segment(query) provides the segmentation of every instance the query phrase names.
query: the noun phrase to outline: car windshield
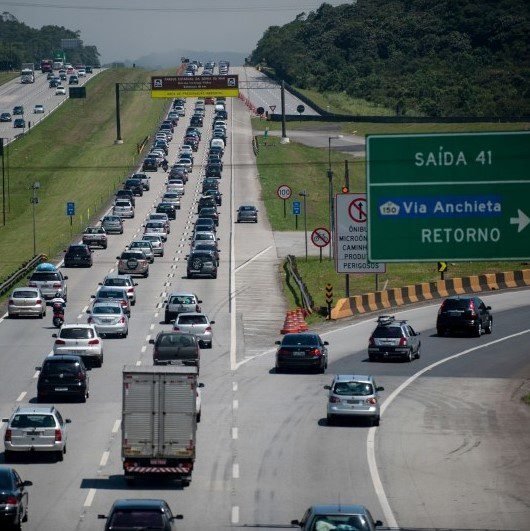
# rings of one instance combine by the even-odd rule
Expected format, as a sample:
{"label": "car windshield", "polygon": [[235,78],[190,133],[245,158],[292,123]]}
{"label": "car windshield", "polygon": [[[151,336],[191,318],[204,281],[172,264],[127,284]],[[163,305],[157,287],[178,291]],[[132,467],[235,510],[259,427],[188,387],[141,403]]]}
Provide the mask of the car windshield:
{"label": "car windshield", "polygon": [[46,281],[61,281],[61,279],[58,273],[56,272],[36,272],[31,275],[30,281],[35,281],[39,282]]}
{"label": "car windshield", "polygon": [[443,306],[443,310],[467,310],[469,307],[470,303],[469,299],[448,299],[444,301]]}
{"label": "car windshield", "polygon": [[288,335],[284,337],[282,342],[282,346],[313,346],[319,344],[317,336],[305,334],[298,335],[292,334],[294,335]]}
{"label": "car windshield", "polygon": [[93,314],[114,314],[118,315],[121,314],[121,308],[118,306],[112,306],[108,305],[110,306],[95,306],[92,311]]}
{"label": "car windshield", "polygon": [[70,327],[66,328],[62,328],[59,336],[63,339],[90,339],[95,336],[94,332],[91,328],[79,327]]}
{"label": "car windshield", "polygon": [[118,510],[113,513],[109,524],[109,528],[118,530],[121,529],[164,529],[164,523],[161,513],[157,511],[139,510],[126,510],[128,511]]}
{"label": "car windshield", "polygon": [[333,392],[334,394],[343,395],[347,395],[366,396],[374,394],[373,387],[371,384],[364,382],[358,382],[352,381],[350,382],[337,382],[334,387]]}
{"label": "car windshield", "polygon": [[60,373],[67,374],[77,374],[80,370],[80,366],[78,362],[53,361],[51,362],[46,362],[42,369],[42,374],[56,374]]}
{"label": "car windshield", "polygon": [[207,324],[207,321],[206,316],[202,315],[181,315],[176,319],[178,320],[178,324],[183,325]]}
{"label": "car windshield", "polygon": [[105,286],[125,286],[129,285],[129,283],[127,279],[123,278],[109,278],[105,279]]}
{"label": "car windshield", "polygon": [[347,515],[341,514],[339,515],[318,515],[315,519],[311,527],[311,531],[330,531],[334,530],[341,531],[370,531],[370,525],[366,517],[362,515]]}
{"label": "car windshield", "polygon": [[19,291],[14,291],[12,295],[12,298],[36,298],[39,296],[37,291],[32,290],[17,290]]}
{"label": "car windshield", "polygon": [[195,298],[190,296],[182,296],[178,295],[180,296],[172,296],[170,299],[170,304],[195,304]]}
{"label": "car windshield", "polygon": [[54,417],[52,415],[40,414],[18,414],[20,415],[15,415],[11,424],[11,428],[18,428],[22,429],[27,428],[54,428],[56,425]]}
{"label": "car windshield", "polygon": [[402,332],[400,327],[396,326],[381,326],[376,328],[373,334],[373,338],[398,338],[402,337]]}

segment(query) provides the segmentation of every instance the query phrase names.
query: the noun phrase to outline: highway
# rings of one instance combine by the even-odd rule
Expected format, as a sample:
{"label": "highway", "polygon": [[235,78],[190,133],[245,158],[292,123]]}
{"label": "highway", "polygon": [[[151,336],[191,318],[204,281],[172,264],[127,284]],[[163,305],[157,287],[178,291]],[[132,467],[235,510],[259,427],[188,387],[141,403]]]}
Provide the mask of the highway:
{"label": "highway", "polygon": [[[156,258],[147,279],[138,279],[137,304],[133,308],[127,339],[104,339],[105,365],[90,372],[90,397],[86,403],[55,403],[64,416],[72,419],[65,462],[57,463],[38,456],[13,464],[24,479],[31,480],[29,520],[23,529],[44,531],[104,529],[96,515],[107,512],[115,498],[166,498],[174,512],[185,515],[179,529],[203,531],[249,527],[274,529],[302,516],[307,507],[316,503],[363,503],[387,525],[484,529],[528,529],[530,513],[527,497],[530,473],[530,410],[515,397],[530,376],[530,361],[527,347],[530,336],[528,290],[501,292],[483,297],[493,307],[494,334],[477,338],[438,338],[433,334],[438,303],[399,311],[422,335],[422,358],[412,363],[367,363],[366,348],[374,317],[319,327],[330,346],[330,364],[327,374],[274,374],[274,340],[278,339],[285,307],[278,281],[279,261],[260,197],[248,111],[240,100],[229,101],[228,141],[221,184],[223,203],[220,210],[221,265],[217,279],[185,279],[185,261],[200,191],[201,163],[205,156],[213,110],[207,106],[203,137],[176,221],[172,221],[164,258]],[[198,428],[197,462],[191,484],[184,489],[175,483],[141,483],[131,488],[123,481],[120,455],[121,371],[124,364],[151,363],[150,338],[164,328],[162,303],[170,290],[192,290],[203,300],[202,309],[215,321],[213,349],[201,351],[202,420]],[[44,320],[0,319],[0,414],[6,418],[18,404],[35,403],[37,367],[52,348],[51,313]],[[116,256],[142,231],[141,225],[164,188],[165,173],[152,174],[152,189],[137,200],[136,218],[126,221],[124,235],[110,237],[108,249],[95,251],[92,269],[69,269],[67,322],[86,322],[85,312],[99,281],[116,267]],[[373,373],[384,388],[383,399],[388,402],[379,429],[352,422],[327,427],[325,386],[333,373]],[[257,204],[261,216],[258,224],[235,225],[234,210],[243,203]],[[176,128],[168,159],[173,162],[194,103],[187,101],[187,115]]]}

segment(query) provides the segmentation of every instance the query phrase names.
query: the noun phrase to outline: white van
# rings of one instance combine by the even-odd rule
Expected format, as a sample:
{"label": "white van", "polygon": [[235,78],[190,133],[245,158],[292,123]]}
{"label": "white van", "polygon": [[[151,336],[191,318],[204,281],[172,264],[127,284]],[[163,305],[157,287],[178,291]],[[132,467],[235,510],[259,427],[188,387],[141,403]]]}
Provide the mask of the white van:
{"label": "white van", "polygon": [[210,142],[210,148],[213,147],[221,147],[224,151],[225,145],[224,141],[220,138],[212,138]]}
{"label": "white van", "polygon": [[220,111],[225,111],[225,105],[222,103],[216,103],[214,109],[215,112]]}

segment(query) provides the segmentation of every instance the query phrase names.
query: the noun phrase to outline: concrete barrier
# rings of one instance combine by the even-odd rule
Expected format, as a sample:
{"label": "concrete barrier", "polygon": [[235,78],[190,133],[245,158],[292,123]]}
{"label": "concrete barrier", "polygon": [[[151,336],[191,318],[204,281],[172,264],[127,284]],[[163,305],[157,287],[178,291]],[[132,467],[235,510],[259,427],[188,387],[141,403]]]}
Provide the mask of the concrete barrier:
{"label": "concrete barrier", "polygon": [[457,295],[530,286],[530,269],[478,275],[468,277],[447,279],[434,282],[405,286],[401,288],[396,288],[339,299],[331,313],[331,318],[335,320],[376,311],[389,309],[415,303]]}

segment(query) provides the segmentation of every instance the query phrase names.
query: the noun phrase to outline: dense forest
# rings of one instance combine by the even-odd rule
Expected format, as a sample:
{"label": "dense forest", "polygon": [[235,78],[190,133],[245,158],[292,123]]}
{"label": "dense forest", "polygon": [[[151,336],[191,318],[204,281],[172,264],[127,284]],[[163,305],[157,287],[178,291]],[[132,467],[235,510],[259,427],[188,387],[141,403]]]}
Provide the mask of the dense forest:
{"label": "dense forest", "polygon": [[[53,58],[53,52],[61,50],[61,39],[80,39],[80,34],[76,31],[72,31],[60,26],[44,26],[39,29],[32,28],[23,23],[19,22],[11,15],[5,13],[0,20],[0,70],[18,70],[23,62],[29,62],[40,63],[41,59]],[[77,48],[65,50],[67,60],[73,64],[99,65],[99,54],[95,46],[82,46]]]}
{"label": "dense forest", "polygon": [[251,62],[273,68],[277,75],[292,85],[322,91],[345,92],[353,97],[361,98],[396,109],[397,113],[415,111],[430,116],[511,116],[530,115],[530,1],[524,0],[359,0],[335,7],[323,3],[317,11],[299,14],[295,20],[283,26],[269,27],[251,55]]}

